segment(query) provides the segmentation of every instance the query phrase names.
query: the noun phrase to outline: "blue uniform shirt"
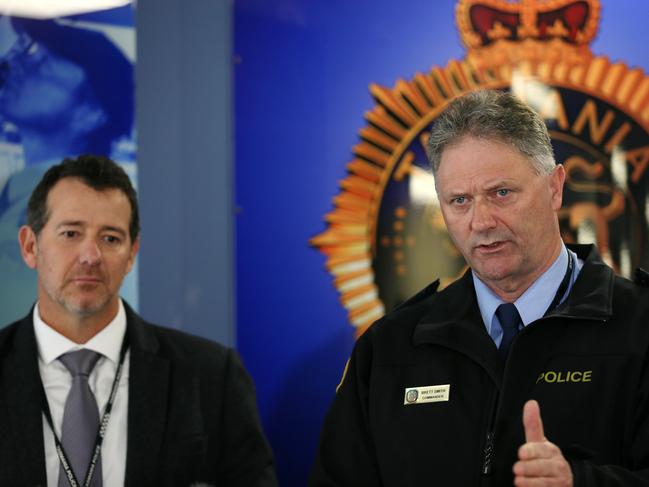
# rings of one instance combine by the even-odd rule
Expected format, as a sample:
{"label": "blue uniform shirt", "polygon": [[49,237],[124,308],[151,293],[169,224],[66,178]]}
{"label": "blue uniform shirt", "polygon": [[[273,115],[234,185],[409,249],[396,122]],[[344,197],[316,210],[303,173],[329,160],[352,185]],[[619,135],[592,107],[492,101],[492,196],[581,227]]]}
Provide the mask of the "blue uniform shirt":
{"label": "blue uniform shirt", "polygon": [[[568,287],[560,301],[563,302],[568,295],[583,265],[583,261],[579,260],[575,253],[564,247],[554,262],[514,303],[518,310],[524,326],[542,317],[552,302],[565,275],[568,265],[569,254],[574,265]],[[479,279],[472,270],[473,281],[482,318],[488,333],[498,347],[502,339],[502,329],[495,312],[498,306],[504,302]]]}

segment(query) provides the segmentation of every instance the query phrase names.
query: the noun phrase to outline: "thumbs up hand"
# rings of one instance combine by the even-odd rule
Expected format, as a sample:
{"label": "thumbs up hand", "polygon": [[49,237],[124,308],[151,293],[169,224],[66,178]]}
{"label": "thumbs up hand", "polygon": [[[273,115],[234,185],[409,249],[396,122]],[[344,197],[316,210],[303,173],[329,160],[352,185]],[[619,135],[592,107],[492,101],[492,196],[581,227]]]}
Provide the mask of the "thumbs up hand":
{"label": "thumbs up hand", "polygon": [[523,412],[523,420],[526,443],[520,447],[518,453],[519,461],[514,464],[513,471],[515,476],[514,485],[518,487],[573,487],[573,480],[571,468],[558,447],[545,438],[539,405],[536,401],[530,400],[525,404]]}

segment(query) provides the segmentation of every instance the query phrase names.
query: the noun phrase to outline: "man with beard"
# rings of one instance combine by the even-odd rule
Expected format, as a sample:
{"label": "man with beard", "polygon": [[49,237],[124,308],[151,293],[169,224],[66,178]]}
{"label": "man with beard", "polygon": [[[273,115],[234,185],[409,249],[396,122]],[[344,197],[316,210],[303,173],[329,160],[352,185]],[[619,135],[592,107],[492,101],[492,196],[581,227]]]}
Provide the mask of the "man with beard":
{"label": "man with beard", "polygon": [[79,156],[48,169],[29,200],[27,222],[18,232],[23,261],[38,274],[38,300],[26,318],[0,330],[0,485],[170,486],[209,485],[238,486],[276,486],[272,456],[259,424],[253,386],[234,351],[210,341],[146,323],[118,295],[123,279],[132,267],[139,248],[139,215],[136,194],[124,169],[103,156]]}
{"label": "man with beard", "polygon": [[450,236],[471,268],[462,277],[441,291],[436,282],[374,324],[358,341],[326,420],[310,486],[527,486],[649,486],[649,326],[649,290],[617,276],[599,257],[593,245],[563,245],[556,213],[561,209],[565,170],[555,162],[550,139],[542,118],[511,94],[481,90],[454,100],[433,125],[428,147],[439,203]]}

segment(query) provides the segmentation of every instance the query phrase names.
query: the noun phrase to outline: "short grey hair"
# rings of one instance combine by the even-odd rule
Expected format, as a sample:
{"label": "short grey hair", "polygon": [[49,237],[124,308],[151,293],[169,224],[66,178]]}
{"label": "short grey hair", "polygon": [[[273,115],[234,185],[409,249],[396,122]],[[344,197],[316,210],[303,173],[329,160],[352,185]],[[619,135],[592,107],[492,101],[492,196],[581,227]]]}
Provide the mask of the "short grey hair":
{"label": "short grey hair", "polygon": [[498,141],[512,146],[529,159],[535,171],[539,174],[550,174],[556,166],[553,150],[547,128],[543,120],[533,109],[510,93],[494,90],[482,90],[469,93],[452,101],[440,115],[434,124],[428,142],[427,153],[434,175],[438,171],[444,149],[458,142],[465,136]]}

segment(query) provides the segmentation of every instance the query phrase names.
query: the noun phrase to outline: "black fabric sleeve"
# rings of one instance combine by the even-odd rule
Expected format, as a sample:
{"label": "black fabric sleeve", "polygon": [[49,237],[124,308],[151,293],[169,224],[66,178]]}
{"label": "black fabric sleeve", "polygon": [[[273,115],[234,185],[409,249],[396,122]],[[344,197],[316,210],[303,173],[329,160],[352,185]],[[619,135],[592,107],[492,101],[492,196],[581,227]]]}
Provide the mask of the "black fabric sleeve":
{"label": "black fabric sleeve", "polygon": [[271,449],[263,433],[257,409],[256,399],[253,382],[245,370],[236,353],[232,350],[228,350],[224,372],[225,376],[223,395],[224,404],[221,430],[224,435],[221,452],[222,457],[221,470],[224,485],[230,487],[277,487],[278,483],[276,477]]}
{"label": "black fabric sleeve", "polygon": [[368,402],[372,363],[371,330],[369,330],[357,342],[334,400],[325,420],[320,441],[319,449],[309,482],[309,487],[352,487],[378,487],[382,485],[369,422]]}

